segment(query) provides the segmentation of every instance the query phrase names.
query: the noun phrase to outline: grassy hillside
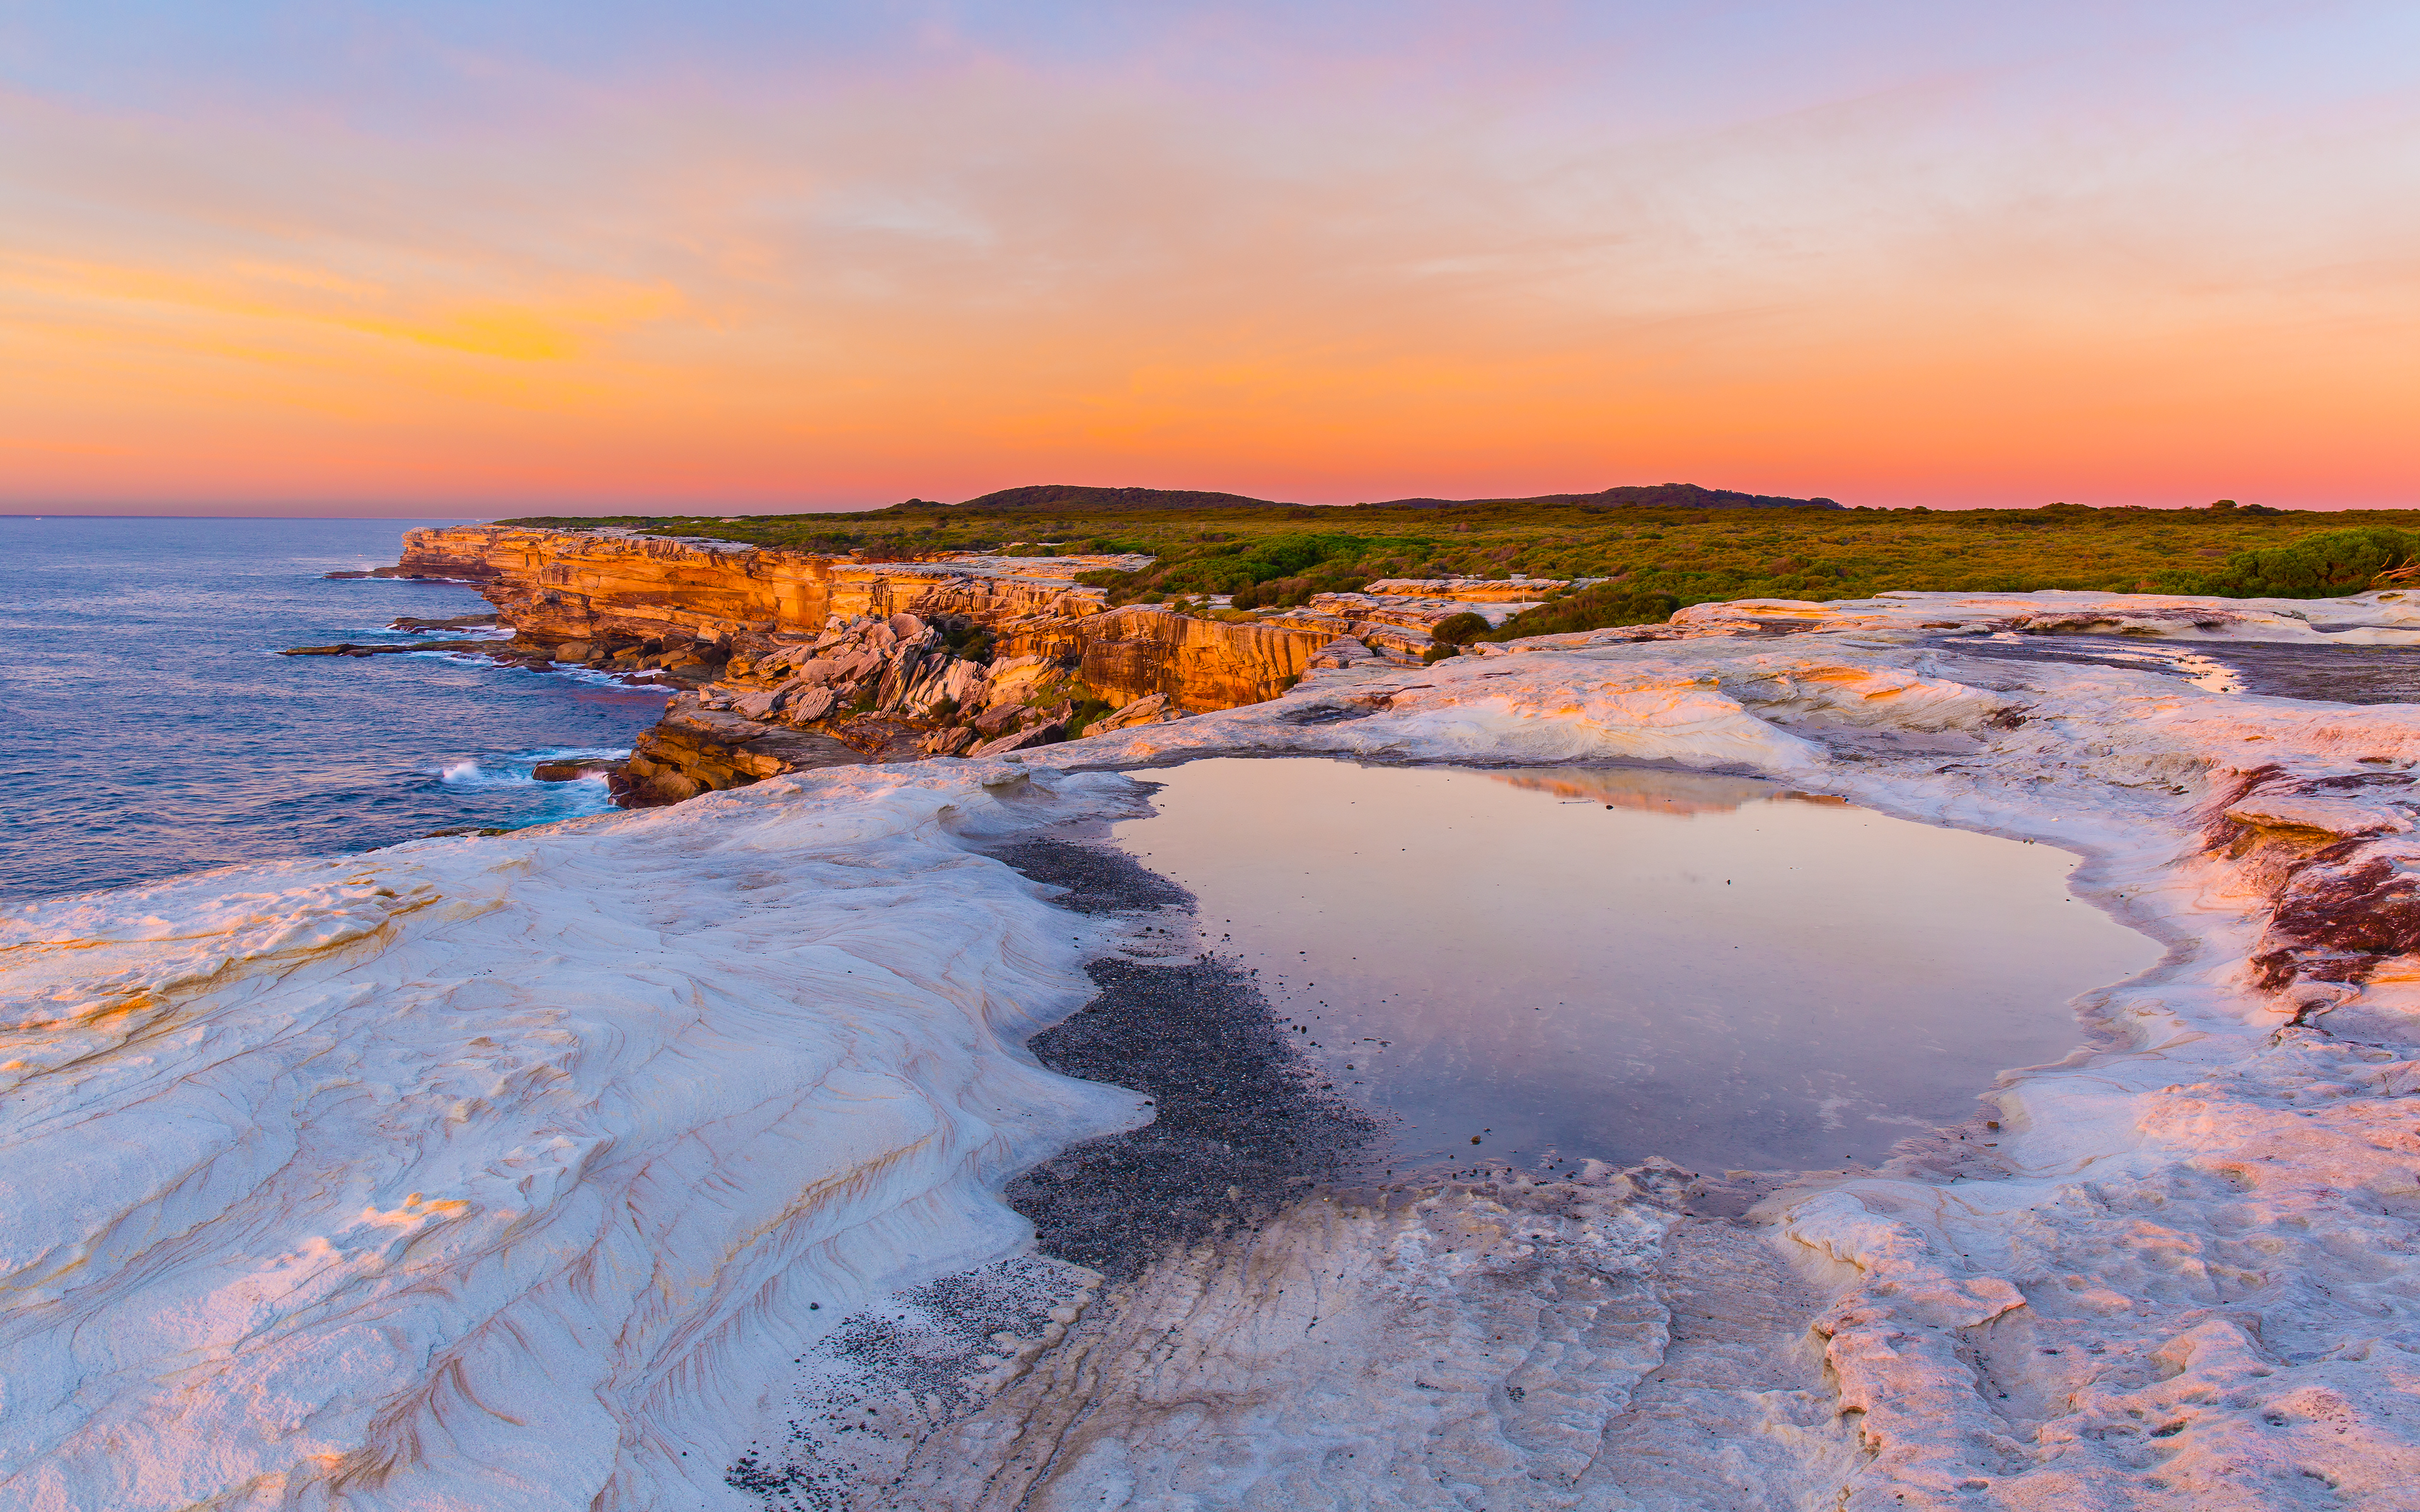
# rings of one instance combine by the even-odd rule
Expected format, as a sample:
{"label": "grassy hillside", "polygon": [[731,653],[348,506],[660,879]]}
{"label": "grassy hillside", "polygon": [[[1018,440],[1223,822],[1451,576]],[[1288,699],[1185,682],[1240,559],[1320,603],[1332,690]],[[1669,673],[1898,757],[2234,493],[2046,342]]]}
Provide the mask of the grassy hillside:
{"label": "grassy hillside", "polygon": [[1597,501],[1429,502],[1317,509],[1204,494],[1155,497],[1147,490],[1119,490],[1110,503],[1085,498],[1095,490],[1022,489],[957,506],[917,501],[868,513],[722,518],[708,517],[540,517],[517,522],[536,525],[617,524],[667,532],[894,559],[961,549],[1147,553],[1160,559],[1148,572],[1102,579],[1121,603],[1209,593],[1242,593],[1246,605],[1296,602],[1315,590],[1355,588],[1375,577],[1463,575],[1606,578],[1624,601],[1692,603],[1743,597],[1847,598],[1890,590],[2019,591],[2039,589],[2308,594],[2356,591],[2378,570],[2410,561],[2420,539],[2420,510],[2323,514],[2240,508],[2230,502],[2195,510],[2096,509],[2061,503],[2032,510],[1933,511],[1763,507],[1676,508]]}

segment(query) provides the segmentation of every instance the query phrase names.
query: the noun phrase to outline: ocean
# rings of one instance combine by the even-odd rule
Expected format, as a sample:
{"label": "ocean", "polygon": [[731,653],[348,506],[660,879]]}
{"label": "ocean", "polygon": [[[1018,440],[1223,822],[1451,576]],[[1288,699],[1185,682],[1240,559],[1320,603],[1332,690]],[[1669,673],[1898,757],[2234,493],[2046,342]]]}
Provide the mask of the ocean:
{"label": "ocean", "polygon": [[0,901],[108,888],[210,867],[270,858],[365,851],[458,826],[519,827],[610,810],[602,780],[539,784],[530,769],[549,757],[621,753],[662,711],[664,694],[613,684],[592,672],[508,670],[443,652],[350,658],[279,656],[290,645],[412,640],[384,627],[397,616],[435,618],[489,611],[469,586],[380,579],[326,580],[324,573],[392,563],[415,520],[0,517],[0,679],[8,737],[0,743]]}

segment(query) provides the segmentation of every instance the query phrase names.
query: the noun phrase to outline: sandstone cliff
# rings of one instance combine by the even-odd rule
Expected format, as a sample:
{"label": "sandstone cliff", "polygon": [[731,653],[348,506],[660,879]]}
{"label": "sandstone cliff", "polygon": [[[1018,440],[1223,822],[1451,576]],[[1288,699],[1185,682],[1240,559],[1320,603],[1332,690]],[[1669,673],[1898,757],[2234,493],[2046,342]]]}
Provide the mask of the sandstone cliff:
{"label": "sandstone cliff", "polygon": [[393,574],[473,581],[516,631],[513,651],[596,666],[665,669],[676,686],[697,688],[638,742],[623,790],[631,802],[662,802],[830,762],[1012,749],[1105,726],[1239,706],[1282,694],[1340,635],[1340,621],[1254,623],[1194,618],[1151,605],[1107,610],[1103,592],[1072,581],[1087,559],[877,562],[620,532],[475,525],[411,531]]}

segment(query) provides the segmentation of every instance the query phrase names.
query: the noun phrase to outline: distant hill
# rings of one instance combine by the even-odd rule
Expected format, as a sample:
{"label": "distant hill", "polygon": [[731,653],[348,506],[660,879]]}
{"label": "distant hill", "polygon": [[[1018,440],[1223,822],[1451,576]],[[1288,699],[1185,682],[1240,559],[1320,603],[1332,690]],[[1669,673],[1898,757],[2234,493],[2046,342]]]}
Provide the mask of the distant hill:
{"label": "distant hill", "polygon": [[[1202,508],[1300,508],[1308,506],[1222,492],[1043,484],[1002,489],[963,501],[954,509],[996,513],[1064,509],[1158,511]],[[1487,504],[1552,504],[1685,508],[1787,508],[1838,509],[1846,507],[1828,498],[1807,499],[1760,495],[1687,484],[1614,486],[1593,493],[1562,493],[1519,498],[1443,499],[1415,498],[1368,502],[1355,507],[1373,509],[1438,509]]]}
{"label": "distant hill", "polygon": [[1591,494],[1565,493],[1512,499],[1450,500],[1421,498],[1374,501],[1357,507],[1426,509],[1496,503],[1699,508],[1800,508],[1838,510],[1847,507],[1828,498],[1808,499],[1757,495],[1727,489],[1710,489],[1694,484],[1615,486]]}
{"label": "distant hill", "polygon": [[955,509],[1003,512],[1075,507],[1098,509],[1161,510],[1194,508],[1244,507],[1295,508],[1300,506],[1222,492],[1058,485],[1041,485],[1002,489],[963,501]]}

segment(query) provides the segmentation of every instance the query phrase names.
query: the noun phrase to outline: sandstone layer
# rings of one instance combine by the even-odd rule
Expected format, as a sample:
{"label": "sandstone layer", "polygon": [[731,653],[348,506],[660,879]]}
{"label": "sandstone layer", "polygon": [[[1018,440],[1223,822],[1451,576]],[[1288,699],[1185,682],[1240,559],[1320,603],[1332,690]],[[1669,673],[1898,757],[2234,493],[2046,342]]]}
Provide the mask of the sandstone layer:
{"label": "sandstone layer", "polygon": [[638,743],[619,791],[632,803],[668,802],[849,759],[880,761],[1041,745],[1124,715],[1115,724],[1233,707],[1280,696],[1346,627],[1342,620],[1264,624],[1187,617],[1151,605],[1107,610],[1104,593],[1074,583],[1077,573],[1125,560],[974,558],[882,563],[624,532],[474,525],[411,531],[394,575],[473,581],[516,634],[505,653],[626,671],[659,670],[683,695]]}

